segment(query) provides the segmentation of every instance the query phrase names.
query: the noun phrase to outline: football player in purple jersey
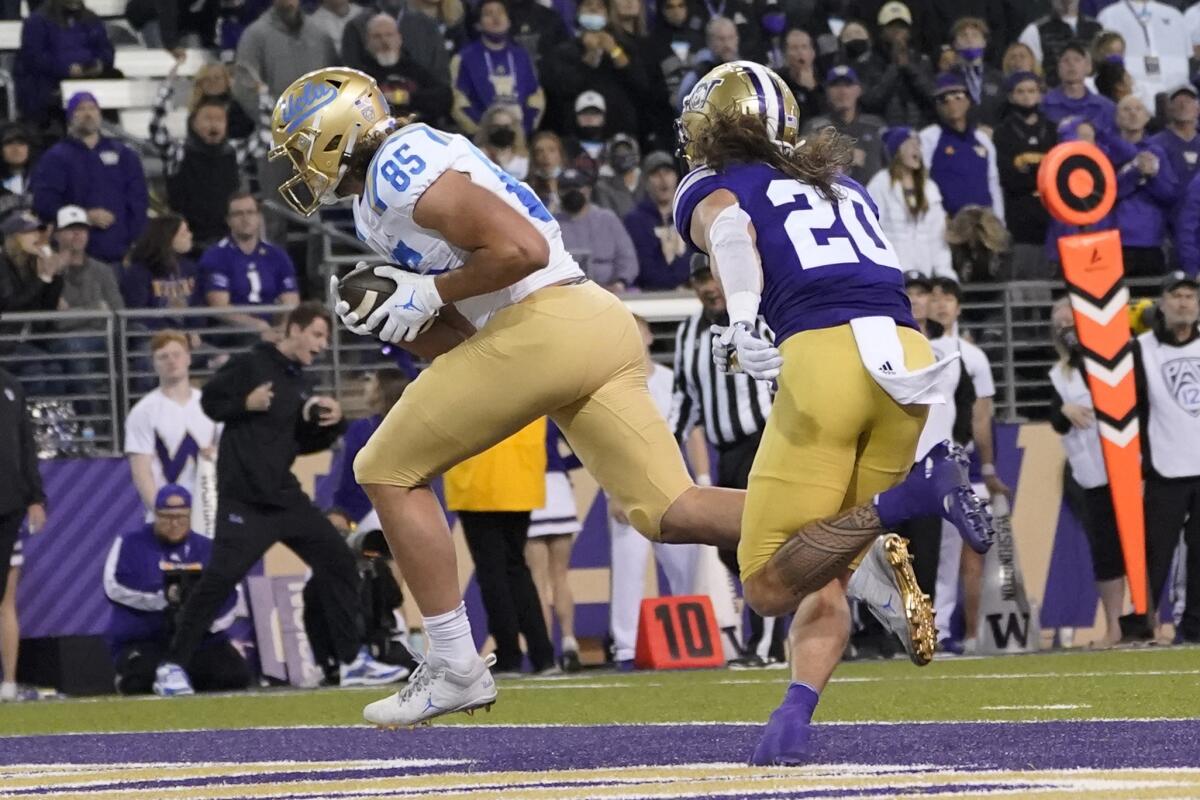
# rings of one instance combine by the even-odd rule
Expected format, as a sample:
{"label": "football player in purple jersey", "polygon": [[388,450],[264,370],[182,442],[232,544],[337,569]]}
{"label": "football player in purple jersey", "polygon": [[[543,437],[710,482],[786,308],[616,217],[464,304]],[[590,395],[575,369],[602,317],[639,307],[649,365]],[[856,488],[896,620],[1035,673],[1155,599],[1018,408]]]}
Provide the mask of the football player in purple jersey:
{"label": "football player in purple jersey", "polygon": [[[942,402],[935,380],[942,367],[914,322],[898,257],[880,229],[875,205],[862,186],[842,174],[851,162],[853,141],[827,128],[808,141],[798,140],[799,109],[792,93],[775,73],[756,63],[738,61],[716,67],[687,96],[678,125],[681,149],[692,170],[678,187],[675,204],[675,224],[686,241],[708,254],[726,295],[730,322],[712,341],[717,366],[742,370],[756,379],[778,381],[778,393],[751,472],[738,552],[746,600],[762,616],[796,613],[791,634],[793,680],[753,756],[752,764],[803,763],[809,751],[811,717],[820,693],[840,658],[850,630],[846,593],[867,601],[876,615],[904,641],[914,663],[929,663],[933,649],[932,609],[913,576],[905,539],[877,533],[893,530],[910,511],[930,470],[951,462],[961,480],[962,452],[942,444],[908,477],[929,404]],[[976,550],[987,550],[992,530],[985,509],[960,482],[940,488],[941,509]],[[773,347],[755,334],[759,313],[777,336]],[[830,520],[821,536],[796,536],[816,520]]]}

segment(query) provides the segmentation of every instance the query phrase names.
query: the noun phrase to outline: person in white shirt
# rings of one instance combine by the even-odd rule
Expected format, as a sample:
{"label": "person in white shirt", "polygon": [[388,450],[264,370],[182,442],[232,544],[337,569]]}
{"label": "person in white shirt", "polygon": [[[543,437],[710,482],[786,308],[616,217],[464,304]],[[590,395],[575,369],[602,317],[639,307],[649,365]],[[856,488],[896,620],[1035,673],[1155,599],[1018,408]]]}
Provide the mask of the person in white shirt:
{"label": "person in white shirt", "polygon": [[907,270],[918,270],[927,277],[944,277],[957,280],[951,261],[951,252],[945,238],[946,216],[938,186],[929,178],[922,156],[920,139],[910,127],[898,127],[887,130],[883,136],[884,146],[891,163],[871,179],[866,188],[879,209],[879,221],[883,232],[895,248],[901,264]]}
{"label": "person in white shirt", "polygon": [[[646,569],[651,550],[664,572],[671,594],[692,594],[702,546],[698,544],[670,545],[646,539],[634,529],[625,513],[612,497],[607,496],[611,541],[611,570],[610,631],[613,641],[613,658],[620,670],[633,669],[640,605],[643,598]],[[670,415],[673,396],[674,372],[652,360],[649,348],[653,340],[648,324],[638,316],[638,326],[645,344],[649,392],[664,420]]]}
{"label": "person in white shirt", "polygon": [[1105,29],[1120,32],[1126,41],[1125,66],[1134,79],[1137,93],[1150,109],[1156,108],[1156,96],[1172,87],[1187,82],[1189,77],[1188,60],[1193,51],[1194,44],[1183,15],[1178,9],[1156,0],[1117,0],[1099,13],[1098,20]]}
{"label": "person in white shirt", "polygon": [[218,425],[205,414],[200,405],[201,391],[190,384],[191,355],[188,337],[179,331],[164,330],[155,334],[151,340],[152,361],[160,385],[136,403],[126,419],[125,449],[134,483],[146,509],[146,521],[153,521],[156,494],[165,484],[182,485],[197,500],[192,505],[192,529],[212,537],[211,521],[215,511],[215,462]]}
{"label": "person in white shirt", "polygon": [[1051,319],[1055,343],[1061,359],[1048,371],[1055,393],[1051,400],[1050,424],[1061,436],[1068,463],[1064,471],[1064,496],[1087,536],[1092,557],[1093,572],[1105,617],[1105,633],[1101,645],[1114,646],[1121,640],[1120,618],[1124,596],[1125,570],[1114,507],[1110,490],[1091,393],[1084,376],[1082,356],[1069,301],[1065,297],[1054,304]]}
{"label": "person in white shirt", "polygon": [[[944,336],[932,343],[940,358],[955,352],[960,355],[960,364],[950,368],[959,375],[953,397],[954,405],[971,409],[969,420],[957,410],[952,425],[954,440],[970,442],[978,456],[980,475],[971,475],[975,491],[984,501],[999,494],[1011,498],[1012,492],[996,475],[993,435],[995,385],[988,356],[981,349],[961,335],[958,322],[961,311],[962,290],[957,282],[944,279],[935,279],[930,297],[929,317],[943,326]],[[949,622],[958,598],[957,588],[961,580],[964,624],[965,629],[961,647],[966,654],[975,650],[983,564],[983,556],[961,545],[961,540],[952,530],[943,529],[935,604],[939,641],[944,643],[944,649],[957,649],[950,634]]]}

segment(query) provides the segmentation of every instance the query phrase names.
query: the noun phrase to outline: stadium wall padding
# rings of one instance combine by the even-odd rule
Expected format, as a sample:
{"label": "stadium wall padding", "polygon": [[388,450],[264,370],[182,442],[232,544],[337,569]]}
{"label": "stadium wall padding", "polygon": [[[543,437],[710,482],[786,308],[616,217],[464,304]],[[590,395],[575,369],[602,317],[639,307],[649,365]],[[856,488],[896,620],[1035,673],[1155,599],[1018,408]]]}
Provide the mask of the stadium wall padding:
{"label": "stadium wall padding", "polygon": [[[24,638],[102,634],[107,623],[108,603],[102,588],[102,567],[114,536],[141,525],[142,509],[124,458],[45,461],[41,466],[50,503],[48,525],[41,534],[25,539],[26,564],[19,587],[18,600]],[[1029,597],[1040,606],[1042,628],[1077,627],[1076,644],[1087,643],[1098,620],[1098,606],[1086,538],[1062,500],[1062,449],[1057,435],[1044,423],[1020,425],[997,424],[996,439],[999,476],[1017,492],[1012,521]],[[572,560],[572,578],[577,600],[577,634],[582,637],[603,637],[607,630],[609,555],[605,502],[588,475],[577,471],[574,482],[579,509],[586,509],[584,529],[577,543]],[[332,488],[327,474],[337,466],[340,454],[325,453],[301,458],[294,469],[308,492],[314,493],[319,504],[326,504]],[[485,640],[484,616],[472,575],[473,567],[460,531],[455,528],[460,577],[480,644]],[[266,574],[294,574],[304,567],[286,548],[278,547],[265,558]],[[657,593],[657,582],[649,571],[646,582],[649,597]],[[407,609],[410,622],[419,619],[411,603]]]}

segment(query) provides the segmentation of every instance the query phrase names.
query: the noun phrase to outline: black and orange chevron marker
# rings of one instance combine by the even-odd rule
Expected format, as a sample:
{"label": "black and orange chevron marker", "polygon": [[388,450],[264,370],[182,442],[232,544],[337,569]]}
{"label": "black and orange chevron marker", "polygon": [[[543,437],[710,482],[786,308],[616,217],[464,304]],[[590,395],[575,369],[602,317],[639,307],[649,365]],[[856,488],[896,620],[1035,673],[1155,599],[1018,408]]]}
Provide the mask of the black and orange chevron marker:
{"label": "black and orange chevron marker", "polygon": [[[1119,232],[1114,230],[1060,237],[1058,245],[1095,410],[1133,604],[1138,614],[1147,612],[1147,588],[1144,519],[1139,430],[1129,315],[1129,293],[1122,280],[1124,273]],[[1100,221],[1112,210],[1116,192],[1115,172],[1107,158],[1097,147],[1080,141],[1055,146],[1041,163],[1037,181],[1043,203],[1054,217],[1070,225],[1086,225]]]}

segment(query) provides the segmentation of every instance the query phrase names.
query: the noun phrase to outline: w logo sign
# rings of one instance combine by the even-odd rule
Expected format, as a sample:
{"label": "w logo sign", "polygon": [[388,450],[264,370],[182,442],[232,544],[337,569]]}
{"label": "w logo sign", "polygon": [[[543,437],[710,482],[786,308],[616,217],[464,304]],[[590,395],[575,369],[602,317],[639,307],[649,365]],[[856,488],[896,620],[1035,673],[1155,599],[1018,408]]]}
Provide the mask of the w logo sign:
{"label": "w logo sign", "polygon": [[1164,380],[1169,390],[1181,407],[1192,416],[1200,416],[1200,358],[1180,358],[1165,362],[1162,368]]}

